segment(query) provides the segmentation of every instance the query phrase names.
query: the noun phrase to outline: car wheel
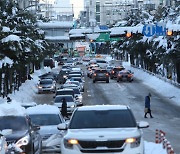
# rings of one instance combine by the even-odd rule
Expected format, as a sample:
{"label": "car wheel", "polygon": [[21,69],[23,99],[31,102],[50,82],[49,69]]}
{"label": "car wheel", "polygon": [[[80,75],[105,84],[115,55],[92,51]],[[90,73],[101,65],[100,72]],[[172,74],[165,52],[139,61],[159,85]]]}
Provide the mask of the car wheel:
{"label": "car wheel", "polygon": [[109,77],[112,79],[113,79],[113,76]]}
{"label": "car wheel", "polygon": [[106,83],[109,83],[109,80],[107,80]]}
{"label": "car wheel", "polygon": [[97,81],[93,80],[93,84],[94,83]]}
{"label": "car wheel", "polygon": [[117,82],[119,82],[119,79],[117,79]]}

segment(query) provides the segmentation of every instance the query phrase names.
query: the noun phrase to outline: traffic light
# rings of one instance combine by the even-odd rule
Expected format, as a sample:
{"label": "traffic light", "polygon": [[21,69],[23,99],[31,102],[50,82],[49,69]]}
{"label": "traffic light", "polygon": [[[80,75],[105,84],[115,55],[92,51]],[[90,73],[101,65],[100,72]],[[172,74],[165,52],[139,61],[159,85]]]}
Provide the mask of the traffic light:
{"label": "traffic light", "polygon": [[172,36],[173,35],[173,31],[172,30],[168,30],[167,32],[167,36]]}

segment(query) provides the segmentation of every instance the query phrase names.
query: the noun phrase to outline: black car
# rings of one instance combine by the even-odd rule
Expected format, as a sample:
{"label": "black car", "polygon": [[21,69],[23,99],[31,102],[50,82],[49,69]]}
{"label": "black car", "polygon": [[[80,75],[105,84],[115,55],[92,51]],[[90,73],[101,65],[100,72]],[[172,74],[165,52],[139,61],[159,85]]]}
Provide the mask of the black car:
{"label": "black car", "polygon": [[45,59],[44,60],[44,66],[51,67],[51,68],[55,67],[55,63],[53,59],[51,58],[47,58]]}
{"label": "black car", "polygon": [[[0,119],[0,130],[8,129],[12,129],[12,133],[9,135],[5,136],[6,138],[7,143],[8,145],[12,144],[10,145],[16,144],[14,145],[22,150],[22,153],[31,154],[32,154],[36,153],[41,154],[42,141],[41,138],[40,133],[39,135],[38,130],[41,128],[38,126],[36,126],[32,124],[29,117],[24,115],[25,116],[1,116]],[[9,149],[9,151],[14,152],[16,150],[12,148],[13,149]]]}
{"label": "black car", "polygon": [[113,68],[110,73],[110,77],[111,79],[116,78],[117,78],[117,74],[120,70],[121,71],[125,69],[123,66],[117,66]]}
{"label": "black car", "polygon": [[92,76],[93,82],[94,83],[97,81],[106,81],[106,83],[109,83],[109,75],[107,71],[108,70],[102,69],[98,69],[96,70],[95,70]]}

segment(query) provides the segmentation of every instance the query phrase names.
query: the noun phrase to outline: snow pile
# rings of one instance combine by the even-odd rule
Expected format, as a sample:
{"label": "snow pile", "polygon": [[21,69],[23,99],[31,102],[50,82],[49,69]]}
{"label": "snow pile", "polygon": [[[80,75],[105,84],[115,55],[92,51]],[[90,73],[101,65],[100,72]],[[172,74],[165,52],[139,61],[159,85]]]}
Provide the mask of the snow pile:
{"label": "snow pile", "polygon": [[144,141],[145,145],[145,154],[167,154],[166,150],[162,148],[162,144],[158,144],[151,142]]}
{"label": "snow pile", "polygon": [[21,40],[19,36],[11,34],[11,35],[8,36],[2,39],[2,43],[8,42],[11,41],[15,41],[19,42]]}
{"label": "snow pile", "polygon": [[5,57],[1,60],[0,61],[0,67],[1,69],[3,64],[6,65],[7,64],[12,65],[13,64],[13,60],[9,59],[11,58]]}
{"label": "snow pile", "polygon": [[0,116],[24,116],[26,112],[25,113],[25,108],[22,107],[16,100],[12,100],[12,102],[8,103],[6,103],[0,104]]}

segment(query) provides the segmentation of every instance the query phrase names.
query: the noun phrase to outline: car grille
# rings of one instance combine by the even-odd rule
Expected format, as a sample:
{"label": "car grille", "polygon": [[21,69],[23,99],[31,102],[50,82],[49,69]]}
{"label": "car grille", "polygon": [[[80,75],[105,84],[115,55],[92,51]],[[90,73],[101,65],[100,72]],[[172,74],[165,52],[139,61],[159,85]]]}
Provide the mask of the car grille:
{"label": "car grille", "polygon": [[10,140],[12,141],[6,141],[7,143],[7,145],[14,144],[17,142],[14,140]]}
{"label": "car grille", "polygon": [[114,141],[79,141],[80,146],[83,148],[95,148],[100,147],[115,148],[121,148],[125,142],[125,140],[118,140]]}

